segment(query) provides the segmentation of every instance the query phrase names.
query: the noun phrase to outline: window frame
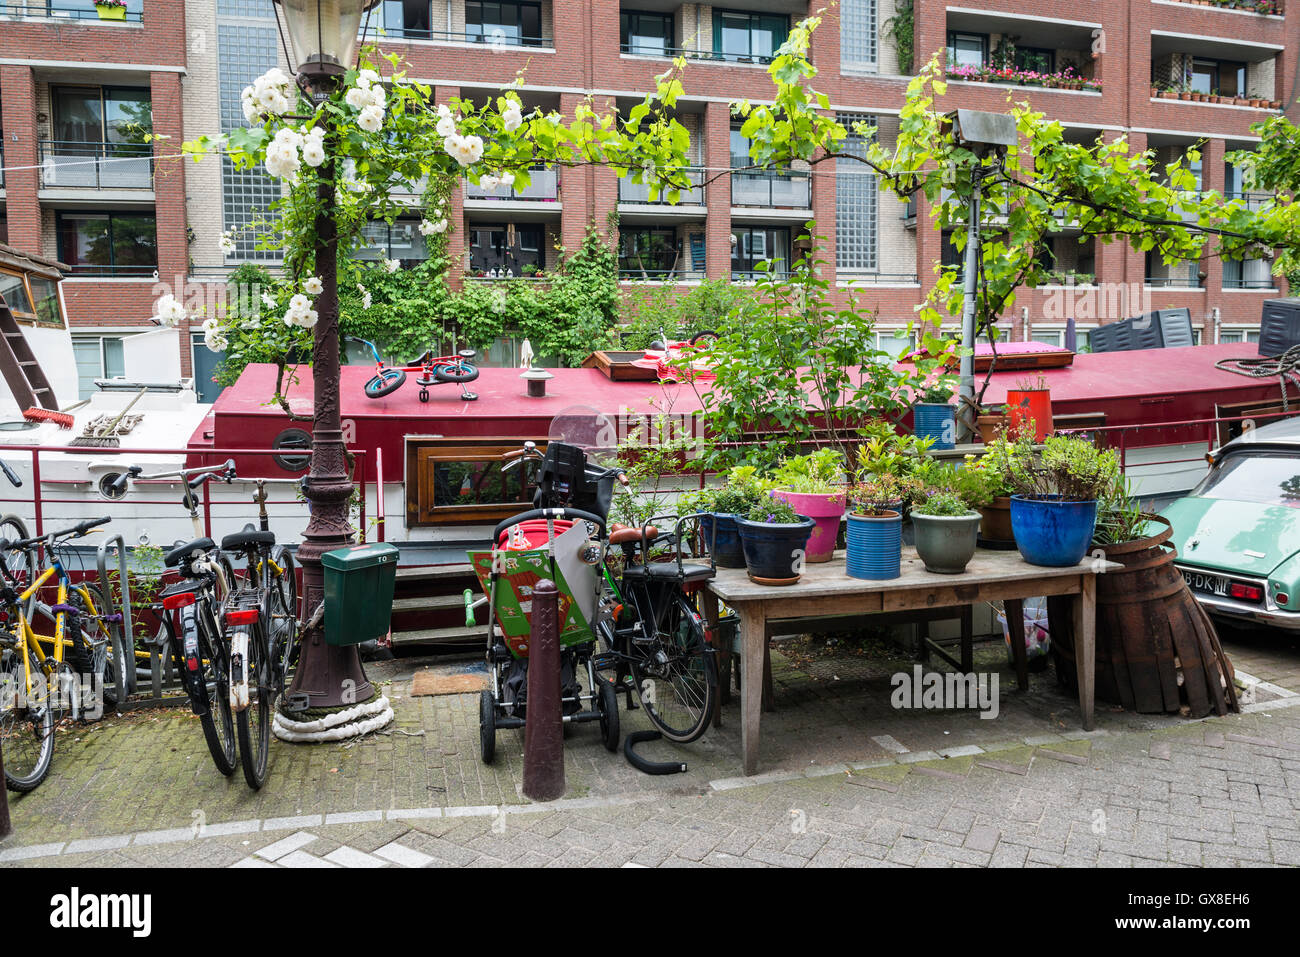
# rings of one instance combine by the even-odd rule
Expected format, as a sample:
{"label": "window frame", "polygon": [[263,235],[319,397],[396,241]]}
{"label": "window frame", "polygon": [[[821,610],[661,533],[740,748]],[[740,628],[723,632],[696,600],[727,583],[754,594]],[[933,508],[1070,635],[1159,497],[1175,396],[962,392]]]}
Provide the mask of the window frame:
{"label": "window frame", "polygon": [[[790,25],[790,15],[714,7],[712,11],[713,37],[712,55],[716,59],[721,59],[729,62],[750,63],[771,63],[779,49],[789,37]],[[748,21],[747,34],[747,54],[724,53],[723,44],[724,22],[728,17],[735,19],[744,18]],[[772,34],[772,54],[755,54],[754,49],[754,37],[756,32],[765,30]],[[776,40],[776,34],[769,27],[755,26],[765,20],[780,21],[782,25],[780,38]]]}
{"label": "window frame", "polygon": [[[150,276],[158,270],[157,211],[133,210],[93,210],[57,209],[55,217],[56,244],[59,260],[72,266],[72,275],[127,278]],[[112,261],[107,265],[74,263],[66,248],[64,223],[69,219],[102,217],[107,218],[109,225],[109,238],[108,247]],[[153,260],[152,264],[119,267],[116,262],[116,243],[113,233],[113,222],[120,218],[152,219],[154,225]]]}
{"label": "window frame", "polygon": [[[511,38],[506,41],[505,45],[513,46],[536,47],[545,45],[546,41],[543,35],[542,4],[536,0],[465,0],[465,34],[468,42],[479,43],[496,43],[485,31],[485,26],[506,26],[507,24],[485,24],[482,19],[482,8],[489,4],[499,7],[514,7],[516,14],[516,21],[514,25],[518,32],[518,39]],[[535,10],[537,18],[537,36],[531,36],[525,33],[523,22],[523,12],[526,8]],[[470,15],[471,6],[478,8],[479,23],[471,23]],[[478,27],[478,33],[471,33],[472,27]]]}
{"label": "window frame", "polygon": [[980,42],[980,62],[976,65],[981,68],[987,67],[989,60],[989,53],[990,35],[986,33],[977,33],[965,31],[956,31],[948,30],[945,50],[946,64],[949,68],[965,65],[957,60],[955,42],[957,38],[976,39]]}
{"label": "window frame", "polygon": [[[620,10],[620,50],[624,53],[647,56],[666,56],[676,49],[676,30],[675,17],[671,12],[650,11],[635,9]],[[639,21],[643,17],[661,21],[665,28],[664,45],[663,51],[651,48],[633,49],[629,38],[633,35],[633,20]]]}

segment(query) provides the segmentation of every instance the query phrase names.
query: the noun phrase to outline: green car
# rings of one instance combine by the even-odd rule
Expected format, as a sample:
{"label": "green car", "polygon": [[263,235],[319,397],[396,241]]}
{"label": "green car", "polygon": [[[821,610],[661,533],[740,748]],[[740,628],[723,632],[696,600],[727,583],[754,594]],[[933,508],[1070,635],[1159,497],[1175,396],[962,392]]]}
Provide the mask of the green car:
{"label": "green car", "polygon": [[1178,549],[1176,564],[1194,595],[1211,614],[1223,622],[1242,625],[1259,624],[1300,631],[1300,417],[1249,430],[1210,455],[1211,471],[1189,495],[1170,504],[1162,513],[1173,524],[1172,542]]}

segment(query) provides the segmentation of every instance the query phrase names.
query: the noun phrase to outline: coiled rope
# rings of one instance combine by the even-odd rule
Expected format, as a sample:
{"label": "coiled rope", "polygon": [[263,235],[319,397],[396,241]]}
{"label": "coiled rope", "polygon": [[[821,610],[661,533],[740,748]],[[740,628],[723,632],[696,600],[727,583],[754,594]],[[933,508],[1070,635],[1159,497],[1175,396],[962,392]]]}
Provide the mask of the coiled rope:
{"label": "coiled rope", "polygon": [[1287,388],[1288,377],[1292,377],[1300,389],[1300,344],[1290,348],[1279,356],[1220,360],[1215,363],[1217,369],[1253,378],[1268,378],[1277,375],[1280,383],[1283,412],[1289,412],[1289,400]]}

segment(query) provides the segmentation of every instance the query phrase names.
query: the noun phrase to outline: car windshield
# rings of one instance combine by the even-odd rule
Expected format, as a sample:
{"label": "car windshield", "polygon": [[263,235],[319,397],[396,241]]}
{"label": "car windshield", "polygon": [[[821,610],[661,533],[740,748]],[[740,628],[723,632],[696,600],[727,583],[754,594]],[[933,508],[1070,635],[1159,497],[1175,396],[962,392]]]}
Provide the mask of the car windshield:
{"label": "car windshield", "polygon": [[1274,452],[1246,452],[1227,456],[1219,467],[1212,470],[1193,494],[1204,497],[1300,508],[1300,455]]}

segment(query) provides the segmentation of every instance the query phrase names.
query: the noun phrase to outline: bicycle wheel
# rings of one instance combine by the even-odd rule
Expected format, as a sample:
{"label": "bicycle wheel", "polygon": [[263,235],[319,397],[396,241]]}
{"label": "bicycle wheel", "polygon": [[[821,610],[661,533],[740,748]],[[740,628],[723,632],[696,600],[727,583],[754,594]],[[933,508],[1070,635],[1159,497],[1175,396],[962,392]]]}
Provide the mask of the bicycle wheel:
{"label": "bicycle wheel", "polygon": [[275,683],[266,647],[266,632],[260,621],[258,625],[241,629],[247,633],[247,657],[244,664],[249,686],[249,705],[237,714],[237,729],[241,764],[246,782],[253,789],[260,789],[266,778],[271,728],[271,709]]}
{"label": "bicycle wheel", "polygon": [[27,654],[33,680],[33,692],[30,697],[26,694],[21,653],[15,648],[6,648],[0,655],[0,747],[3,751],[5,785],[15,792],[29,792],[38,786],[48,773],[52,762],[55,717],[48,699],[48,689],[36,655],[28,649]]}
{"label": "bicycle wheel", "polygon": [[277,694],[287,683],[290,670],[296,658],[298,622],[298,598],[294,560],[291,553],[282,546],[277,546],[271,553],[272,561],[281,568],[281,572],[272,571],[270,592],[265,626],[267,631],[272,664],[276,669]]}
{"label": "bicycle wheel", "polygon": [[[38,566],[34,548],[17,548],[10,546],[0,549],[0,556],[16,591],[23,591],[38,575]],[[21,541],[30,537],[27,527],[21,518],[11,513],[0,517],[0,538],[7,542]],[[33,599],[29,600],[26,610],[30,617]]]}
{"label": "bicycle wheel", "polygon": [[463,360],[441,363],[433,367],[432,372],[434,378],[441,382],[463,383],[472,381],[478,378],[479,374],[478,368],[470,363]]}
{"label": "bicycle wheel", "polygon": [[191,693],[202,699],[196,703],[208,748],[219,771],[228,776],[234,773],[236,760],[236,742],[233,718],[230,706],[228,661],[219,634],[215,634],[209,612],[198,612],[199,605],[190,605],[180,610],[182,639],[187,641],[192,633],[198,641],[199,675],[191,679]]}
{"label": "bicycle wheel", "polygon": [[365,395],[369,398],[380,398],[392,393],[404,383],[407,374],[399,369],[387,368],[382,370],[369,380],[364,387]]}
{"label": "bicycle wheel", "polygon": [[710,330],[704,330],[693,335],[689,341],[690,345],[703,349],[707,348],[712,345],[720,338],[717,332]]}
{"label": "bicycle wheel", "polygon": [[701,618],[685,597],[679,594],[673,597],[662,628],[654,640],[639,647],[631,659],[631,670],[640,699],[651,721],[668,739],[682,743],[693,741],[703,733],[712,715],[716,684],[716,665],[706,641]]}
{"label": "bicycle wheel", "polygon": [[[87,707],[85,694],[88,683],[91,693],[98,691],[102,696],[102,707],[92,709],[101,712],[117,705],[115,657],[112,648],[111,634],[106,624],[98,617],[108,613],[108,607],[101,589],[91,584],[76,587],[69,595],[69,603],[79,608],[81,612],[78,616],[79,629],[69,650],[69,661],[77,676],[82,695],[82,708]],[[93,608],[87,606],[82,587],[88,595]]]}

